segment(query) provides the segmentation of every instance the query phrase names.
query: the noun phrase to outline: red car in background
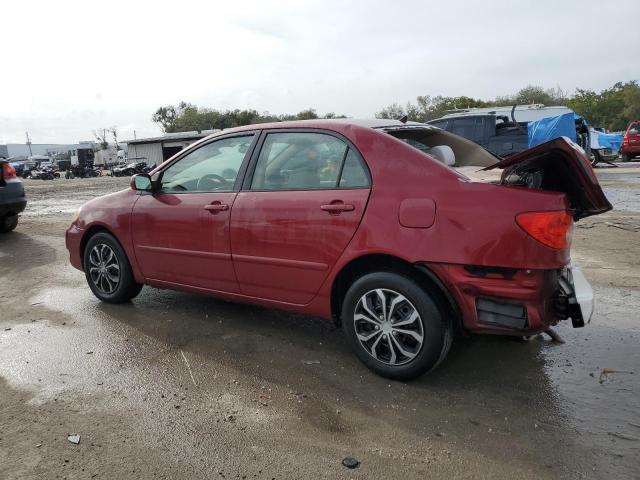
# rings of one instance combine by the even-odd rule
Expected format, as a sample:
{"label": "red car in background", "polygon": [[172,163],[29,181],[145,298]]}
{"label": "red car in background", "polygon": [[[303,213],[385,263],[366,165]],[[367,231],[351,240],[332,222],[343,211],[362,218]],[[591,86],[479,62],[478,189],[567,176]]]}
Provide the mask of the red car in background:
{"label": "red car in background", "polygon": [[622,161],[629,161],[640,154],[640,121],[635,121],[630,123],[623,137],[623,142],[621,147]]}
{"label": "red car in background", "polygon": [[[133,176],[130,189],[93,200],[82,206],[65,235],[72,265],[85,272],[90,289],[103,302],[122,303],[135,297],[144,285],[200,293],[339,320],[355,353],[370,369],[390,378],[409,379],[432,369],[447,355],[455,330],[524,336],[544,331],[561,320],[571,318],[574,326],[582,327],[591,315],[592,291],[580,271],[569,264],[573,221],[611,209],[583,150],[563,137],[501,161],[472,142],[434,127],[388,120],[362,121],[317,120],[255,125],[221,131],[189,147],[149,173]],[[492,166],[504,169],[500,183],[475,182],[449,167],[454,164]]]}

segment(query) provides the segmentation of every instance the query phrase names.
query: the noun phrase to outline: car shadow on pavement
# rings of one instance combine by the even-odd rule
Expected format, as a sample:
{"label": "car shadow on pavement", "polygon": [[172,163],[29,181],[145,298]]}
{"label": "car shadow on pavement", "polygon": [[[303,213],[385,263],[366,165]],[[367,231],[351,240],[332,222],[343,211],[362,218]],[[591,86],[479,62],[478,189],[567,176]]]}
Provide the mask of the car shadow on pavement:
{"label": "car shadow on pavement", "polygon": [[397,382],[379,377],[364,367],[352,353],[343,336],[342,330],[329,321],[245,304],[227,302],[203,296],[145,288],[142,294],[130,304],[121,305],[97,304],[97,308],[113,319],[148,335],[169,346],[191,352],[210,365],[220,363],[247,375],[257,375],[266,381],[290,385],[307,378],[331,385],[337,392],[349,392],[352,396],[393,402],[397,391],[389,391],[387,385],[392,384],[410,394],[433,397],[444,407],[450,401],[473,398],[487,404],[508,402],[513,409],[542,408],[543,413],[548,412],[553,403],[554,394],[539,354],[542,341],[525,342],[511,337],[485,336],[458,337],[447,359],[434,372],[409,382]]}
{"label": "car shadow on pavement", "polygon": [[33,237],[18,231],[14,231],[7,234],[0,234],[0,272],[4,274],[17,271],[22,271],[56,262],[56,252],[55,248]]}

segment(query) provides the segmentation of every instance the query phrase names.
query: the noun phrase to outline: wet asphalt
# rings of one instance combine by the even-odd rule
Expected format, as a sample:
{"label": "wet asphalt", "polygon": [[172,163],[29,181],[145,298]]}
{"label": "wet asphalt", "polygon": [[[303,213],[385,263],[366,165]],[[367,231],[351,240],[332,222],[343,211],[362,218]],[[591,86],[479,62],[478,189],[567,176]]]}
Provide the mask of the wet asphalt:
{"label": "wet asphalt", "polygon": [[[0,478],[516,478],[640,478],[640,297],[637,270],[639,246],[635,205],[640,180],[635,170],[628,170],[598,169],[611,200],[621,210],[598,218],[632,226],[628,229],[610,228],[602,222],[577,231],[573,247],[597,293],[596,309],[590,326],[577,330],[566,321],[556,328],[566,343],[560,344],[540,335],[528,341],[494,336],[459,336],[445,362],[432,374],[407,383],[389,381],[371,374],[350,352],[341,332],[331,322],[201,296],[146,287],[133,302],[122,305],[102,304],[93,297],[81,273],[69,266],[62,234],[77,203],[126,186],[126,179],[99,179],[26,183],[31,202],[16,232],[0,238]],[[355,470],[348,469],[340,462],[349,455],[362,462]],[[77,446],[66,438],[74,432],[82,437]],[[619,190],[624,202],[613,198]]]}

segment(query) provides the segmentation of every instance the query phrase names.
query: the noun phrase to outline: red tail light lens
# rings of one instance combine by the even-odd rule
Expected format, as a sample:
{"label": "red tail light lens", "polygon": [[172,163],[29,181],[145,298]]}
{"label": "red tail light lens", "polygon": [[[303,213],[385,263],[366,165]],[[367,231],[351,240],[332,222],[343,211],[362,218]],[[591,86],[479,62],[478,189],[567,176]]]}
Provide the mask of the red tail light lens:
{"label": "red tail light lens", "polygon": [[10,163],[2,163],[3,179],[7,179],[16,178],[16,171],[12,164]]}
{"label": "red tail light lens", "polygon": [[550,211],[546,212],[529,212],[520,214],[516,216],[516,222],[524,231],[538,241],[549,247],[559,249],[566,248],[570,245],[573,223],[572,216],[566,211]]}

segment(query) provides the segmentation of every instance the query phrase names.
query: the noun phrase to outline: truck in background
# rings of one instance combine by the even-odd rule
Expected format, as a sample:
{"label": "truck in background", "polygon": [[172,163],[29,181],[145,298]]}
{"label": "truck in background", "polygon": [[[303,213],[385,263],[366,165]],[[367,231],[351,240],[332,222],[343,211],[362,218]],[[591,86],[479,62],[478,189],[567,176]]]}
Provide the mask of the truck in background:
{"label": "truck in background", "polygon": [[544,119],[570,114],[574,114],[575,134],[571,138],[584,149],[591,159],[594,165],[601,161],[609,162],[617,158],[618,152],[610,138],[605,141],[600,142],[601,132],[588,125],[586,121],[566,106],[558,106],[546,107],[542,104],[532,104],[503,107],[473,108],[454,111],[438,119],[433,120],[426,123],[464,137],[482,146],[499,157],[506,157],[525,150],[532,147],[528,132],[529,123],[538,122]]}

